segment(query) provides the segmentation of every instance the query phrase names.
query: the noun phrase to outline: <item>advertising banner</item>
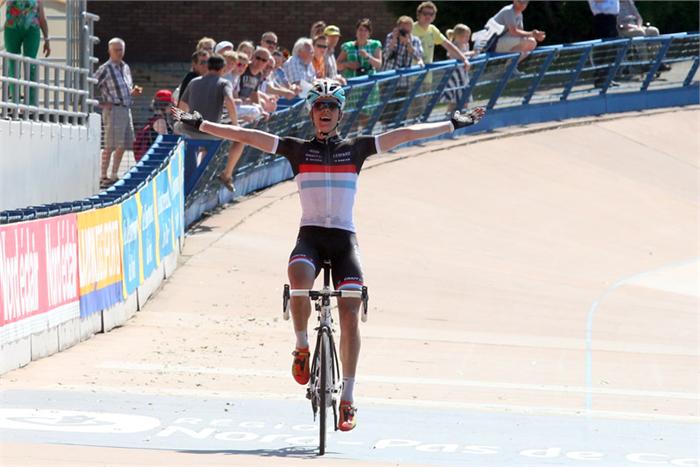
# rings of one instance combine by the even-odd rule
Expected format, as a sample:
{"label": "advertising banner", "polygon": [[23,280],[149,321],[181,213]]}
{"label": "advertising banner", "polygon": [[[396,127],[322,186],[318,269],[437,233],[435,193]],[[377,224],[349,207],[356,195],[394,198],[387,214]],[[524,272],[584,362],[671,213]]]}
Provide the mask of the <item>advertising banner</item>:
{"label": "advertising banner", "polygon": [[171,163],[168,168],[168,172],[170,176],[171,210],[173,221],[173,230],[176,238],[180,238],[184,236],[184,180],[183,176],[184,166],[184,156],[185,142],[181,141],[176,148]]}
{"label": "advertising banner", "polygon": [[120,205],[78,213],[79,264],[80,290],[80,316],[84,317],[109,307],[123,300],[122,283],[122,249],[120,215],[121,211]]}
{"label": "advertising banner", "polygon": [[157,238],[158,232],[157,217],[155,201],[155,185],[152,180],[138,192],[140,228],[141,232],[141,255],[140,282],[143,283],[151,274],[160,263]]}
{"label": "advertising banner", "polygon": [[123,295],[125,299],[134,292],[140,284],[141,252],[141,235],[137,195],[129,198],[121,204],[122,247],[123,255],[122,261],[123,267]]}
{"label": "advertising banner", "polygon": [[173,247],[175,240],[172,217],[171,206],[170,181],[168,170],[163,170],[155,177],[157,214],[159,235],[158,236],[158,249],[160,258],[164,258],[174,251]]}
{"label": "advertising banner", "polygon": [[55,325],[79,316],[78,299],[78,247],[76,214],[69,214],[52,218],[0,226],[0,343],[9,342],[49,327],[49,323]]}

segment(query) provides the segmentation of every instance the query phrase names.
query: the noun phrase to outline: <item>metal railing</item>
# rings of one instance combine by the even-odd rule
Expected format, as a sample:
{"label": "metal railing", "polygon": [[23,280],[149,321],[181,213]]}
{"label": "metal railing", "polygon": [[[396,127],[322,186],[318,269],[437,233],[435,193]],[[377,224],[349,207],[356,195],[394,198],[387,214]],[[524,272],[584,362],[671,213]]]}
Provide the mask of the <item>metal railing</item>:
{"label": "metal railing", "polygon": [[[602,113],[593,108],[602,98],[623,94],[628,96],[649,91],[688,88],[693,82],[697,87],[700,50],[700,33],[680,33],[655,37],[593,41],[537,48],[518,66],[519,54],[483,54],[472,59],[466,86],[454,87],[450,79],[461,65],[453,60],[435,63],[422,68],[416,67],[379,73],[349,80],[346,88],[346,104],[339,130],[342,136],[351,137],[361,134],[370,134],[418,122],[445,120],[451,110],[474,106],[486,106],[493,115],[501,111],[536,113],[535,105],[552,106],[568,102],[592,105],[591,109],[580,111],[586,114]],[[313,130],[302,100],[282,101],[282,108],[267,121],[257,122],[256,128],[283,136],[312,137]],[[247,146],[236,172],[243,172],[276,158]]]}
{"label": "metal railing", "polygon": [[98,21],[100,17],[87,11],[87,0],[72,0],[65,3],[65,15],[48,15],[47,19],[57,21],[65,20],[65,35],[51,35],[50,40],[65,42],[66,56],[35,59],[0,51],[1,68],[0,81],[0,118],[5,118],[67,123],[81,125],[85,124],[88,114],[97,103],[94,99],[94,86],[97,81],[91,77],[98,60],[94,55],[94,45],[100,42],[94,34],[94,22]]}
{"label": "metal railing", "polygon": [[97,82],[92,78],[88,69],[47,62],[1,51],[2,71],[0,75],[1,92],[0,97],[0,118],[7,118],[83,125],[87,123],[88,114],[97,101],[90,97],[90,86]]}
{"label": "metal railing", "polygon": [[[539,47],[518,65],[519,54],[483,54],[472,59],[466,85],[456,85],[452,77],[462,65],[453,60],[434,63],[427,66],[382,72],[348,80],[345,108],[338,132],[345,137],[376,133],[418,122],[446,120],[452,110],[482,105],[489,109],[486,119],[479,125],[461,131],[486,131],[508,125],[539,122],[608,112],[698,103],[698,71],[700,52],[700,35],[696,33],[681,33],[655,37],[590,41],[573,44]],[[280,101],[280,108],[266,121],[262,120],[251,126],[281,136],[293,136],[305,139],[313,136],[314,131],[303,102],[299,99],[292,101]],[[199,203],[198,199],[216,195],[225,203],[232,195],[221,192],[216,176],[224,166],[229,142],[224,141],[205,167],[198,168],[197,179],[191,183],[187,204]],[[246,146],[235,173],[235,180],[244,180],[255,172],[279,166],[281,157]],[[236,181],[237,195],[247,192],[243,185]]]}

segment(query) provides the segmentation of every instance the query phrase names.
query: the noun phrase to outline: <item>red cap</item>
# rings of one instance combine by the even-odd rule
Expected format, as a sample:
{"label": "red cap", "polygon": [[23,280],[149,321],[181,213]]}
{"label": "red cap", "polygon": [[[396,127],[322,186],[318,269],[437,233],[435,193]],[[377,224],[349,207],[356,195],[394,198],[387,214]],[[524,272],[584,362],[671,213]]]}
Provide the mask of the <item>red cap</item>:
{"label": "red cap", "polygon": [[159,90],[155,93],[154,101],[168,102],[172,102],[172,93],[170,90],[163,89]]}

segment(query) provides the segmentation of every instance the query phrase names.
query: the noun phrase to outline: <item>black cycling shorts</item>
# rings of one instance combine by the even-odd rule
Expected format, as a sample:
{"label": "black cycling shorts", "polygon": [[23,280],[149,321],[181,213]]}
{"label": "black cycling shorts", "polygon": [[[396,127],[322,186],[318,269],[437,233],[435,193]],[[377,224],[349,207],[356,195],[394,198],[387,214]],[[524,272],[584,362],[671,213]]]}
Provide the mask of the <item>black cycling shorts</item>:
{"label": "black cycling shorts", "polygon": [[302,262],[312,265],[316,277],[322,270],[323,261],[330,260],[333,284],[336,290],[345,289],[361,289],[363,282],[359,248],[355,233],[342,229],[311,226],[302,226],[299,231],[296,245],[290,256],[289,265]]}

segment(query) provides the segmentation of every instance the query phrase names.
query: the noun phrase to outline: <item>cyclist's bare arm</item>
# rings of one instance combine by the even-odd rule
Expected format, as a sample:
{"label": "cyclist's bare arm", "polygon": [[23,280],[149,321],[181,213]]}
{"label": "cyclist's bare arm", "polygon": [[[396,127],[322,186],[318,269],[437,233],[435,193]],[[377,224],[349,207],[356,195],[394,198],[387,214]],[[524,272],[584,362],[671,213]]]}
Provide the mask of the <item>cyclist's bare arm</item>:
{"label": "cyclist's bare arm", "polygon": [[413,125],[408,127],[391,130],[378,136],[378,142],[382,152],[388,151],[402,144],[413,141],[440,135],[449,132],[453,131],[453,127],[450,121],[445,122],[427,123]]}
{"label": "cyclist's bare arm", "polygon": [[451,132],[458,128],[477,123],[485,115],[485,109],[479,107],[474,109],[467,114],[463,115],[456,113],[450,121],[442,122],[417,124],[389,131],[378,136],[378,141],[381,151],[388,151],[402,144],[413,141],[440,135],[444,133]]}
{"label": "cyclist's bare arm", "polygon": [[244,128],[234,125],[219,124],[207,121],[204,121],[199,128],[202,132],[224,139],[243,143],[261,150],[267,153],[271,153],[273,151],[277,137],[271,134],[258,130]]}

